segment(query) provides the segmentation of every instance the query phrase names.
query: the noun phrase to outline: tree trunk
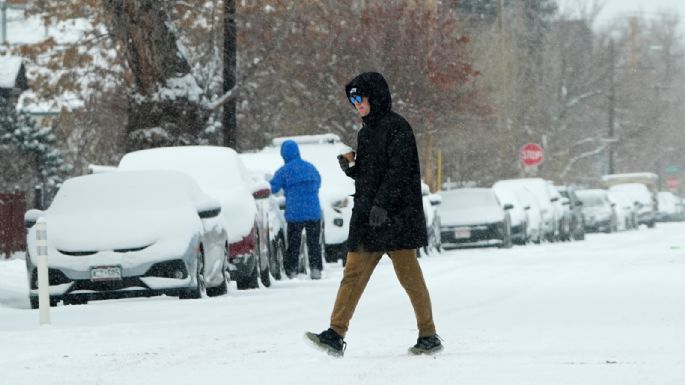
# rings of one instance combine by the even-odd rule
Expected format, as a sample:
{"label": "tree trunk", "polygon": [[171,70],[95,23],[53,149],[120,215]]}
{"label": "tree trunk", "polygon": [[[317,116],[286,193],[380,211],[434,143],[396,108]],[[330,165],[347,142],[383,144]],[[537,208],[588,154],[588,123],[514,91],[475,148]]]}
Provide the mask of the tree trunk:
{"label": "tree trunk", "polygon": [[129,97],[129,118],[127,126],[127,151],[144,148],[174,145],[184,145],[196,143],[208,117],[208,110],[202,103],[202,93],[191,73],[189,64],[182,47],[177,40],[174,29],[167,16],[163,0],[104,0],[103,5],[107,15],[110,35],[121,47],[133,77],[135,91]]}

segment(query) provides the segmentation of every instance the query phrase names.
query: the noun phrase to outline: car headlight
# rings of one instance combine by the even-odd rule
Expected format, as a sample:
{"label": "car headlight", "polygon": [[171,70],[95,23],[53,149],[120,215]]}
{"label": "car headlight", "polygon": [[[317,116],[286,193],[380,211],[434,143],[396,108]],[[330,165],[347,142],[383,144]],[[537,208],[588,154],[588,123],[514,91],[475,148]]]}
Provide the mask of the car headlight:
{"label": "car headlight", "polygon": [[350,202],[349,201],[349,197],[345,197],[345,198],[338,200],[332,202],[332,207],[337,209],[344,208],[348,206]]}

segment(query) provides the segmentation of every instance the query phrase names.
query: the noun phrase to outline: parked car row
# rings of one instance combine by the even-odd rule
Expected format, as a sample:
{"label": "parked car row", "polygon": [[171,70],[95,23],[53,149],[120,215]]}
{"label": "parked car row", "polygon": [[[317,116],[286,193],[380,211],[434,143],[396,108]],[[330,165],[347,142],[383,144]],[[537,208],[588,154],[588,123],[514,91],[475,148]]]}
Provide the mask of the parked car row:
{"label": "parked car row", "polygon": [[[186,298],[225,294],[230,278],[240,290],[272,285],[271,280],[282,280],[288,227],[284,217],[284,197],[272,195],[268,181],[283,163],[279,149],[285,139],[298,141],[303,159],[313,163],[321,175],[320,201],[322,208],[322,229],[319,244],[326,262],[333,263],[346,258],[346,243],[353,204],[354,182],[340,170],[336,156],[346,145],[334,134],[274,139],[271,145],[257,152],[239,154],[231,148],[208,146],[189,146],[148,149],[132,152],[123,156],[117,167],[106,166],[90,167],[91,174],[66,180],[47,211],[29,210],[24,217],[28,231],[27,274],[30,286],[29,298],[33,308],[37,307],[37,253],[35,224],[41,217],[48,226],[50,303],[81,304],[94,299],[165,294]],[[441,197],[432,193],[423,184],[424,211],[430,244],[420,252],[424,254],[441,250],[441,221],[437,210]],[[307,242],[303,239],[300,250],[299,273],[306,273],[309,268]]]}
{"label": "parked car row", "polygon": [[685,207],[680,199],[669,193],[659,193],[662,206],[670,208],[657,211],[654,174],[646,173],[607,175],[603,179],[608,189],[578,189],[573,186],[557,186],[540,178],[522,178],[496,181],[491,188],[462,188],[440,192],[442,202],[438,208],[441,224],[441,239],[444,247],[497,246],[505,249],[514,244],[583,240],[586,232],[610,232],[634,229],[643,224],[653,228],[656,220],[674,220],[670,218],[685,218]]}

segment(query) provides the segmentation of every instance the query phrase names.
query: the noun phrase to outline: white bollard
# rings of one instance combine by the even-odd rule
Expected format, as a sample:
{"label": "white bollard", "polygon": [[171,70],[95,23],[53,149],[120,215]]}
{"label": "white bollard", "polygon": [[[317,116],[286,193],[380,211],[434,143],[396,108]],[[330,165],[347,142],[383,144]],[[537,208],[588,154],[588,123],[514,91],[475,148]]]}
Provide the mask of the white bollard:
{"label": "white bollard", "polygon": [[38,290],[39,317],[40,325],[46,325],[50,324],[50,317],[49,312],[50,308],[49,287],[48,266],[47,257],[48,259],[47,234],[47,229],[45,220],[41,217],[36,223],[36,238],[37,260]]}

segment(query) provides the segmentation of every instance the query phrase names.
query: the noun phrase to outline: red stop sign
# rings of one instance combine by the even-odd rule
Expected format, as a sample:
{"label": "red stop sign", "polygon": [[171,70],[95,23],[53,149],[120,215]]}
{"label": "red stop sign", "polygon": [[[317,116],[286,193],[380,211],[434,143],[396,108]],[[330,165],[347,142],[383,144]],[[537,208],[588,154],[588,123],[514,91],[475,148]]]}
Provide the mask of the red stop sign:
{"label": "red stop sign", "polygon": [[528,143],[521,147],[519,155],[520,159],[524,165],[528,166],[532,166],[539,165],[544,159],[544,152],[543,148],[539,145],[535,143]]}
{"label": "red stop sign", "polygon": [[673,191],[677,190],[678,186],[679,186],[679,182],[678,178],[674,176],[670,176],[667,180],[667,186],[669,189],[669,190]]}

